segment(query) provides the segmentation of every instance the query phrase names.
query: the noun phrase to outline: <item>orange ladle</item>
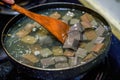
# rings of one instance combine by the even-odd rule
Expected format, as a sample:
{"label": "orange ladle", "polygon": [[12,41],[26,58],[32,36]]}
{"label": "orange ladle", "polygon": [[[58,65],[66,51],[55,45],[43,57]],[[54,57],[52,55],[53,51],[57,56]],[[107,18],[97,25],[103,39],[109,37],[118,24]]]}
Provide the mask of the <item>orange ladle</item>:
{"label": "orange ladle", "polygon": [[[60,20],[55,19],[48,16],[41,15],[30,11],[24,8],[17,5],[18,4],[13,4],[11,5],[10,5],[12,10],[14,10],[22,14],[23,14],[28,17],[32,19],[37,22],[50,32],[52,33],[50,34],[53,34],[61,43],[65,43],[64,42],[67,36],[67,31],[69,30],[69,26],[65,23]],[[6,5],[2,2],[0,2],[1,5]]]}

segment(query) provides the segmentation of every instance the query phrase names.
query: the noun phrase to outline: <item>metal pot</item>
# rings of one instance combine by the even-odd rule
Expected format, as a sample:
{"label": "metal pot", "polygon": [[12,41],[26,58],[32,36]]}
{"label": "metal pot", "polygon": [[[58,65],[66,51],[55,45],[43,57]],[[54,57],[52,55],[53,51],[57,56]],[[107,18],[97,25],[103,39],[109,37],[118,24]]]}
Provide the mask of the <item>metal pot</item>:
{"label": "metal pot", "polygon": [[4,38],[5,38],[4,34],[7,34],[8,30],[12,28],[12,25],[16,24],[15,23],[19,24],[20,22],[21,21],[17,22],[17,21],[26,16],[23,16],[25,15],[20,14],[11,19],[6,25],[2,31],[1,38],[1,40],[2,46],[4,50],[10,59],[13,64],[20,70],[27,75],[37,78],[39,78],[47,80],[64,80],[73,78],[77,76],[90,70],[100,63],[105,57],[106,56],[110,46],[111,38],[111,31],[109,26],[105,19],[97,13],[92,10],[82,6],[80,4],[68,3],[60,2],[56,2],[54,3],[50,3],[39,5],[36,6],[30,9],[32,11],[37,13],[38,12],[42,12],[43,10],[54,9],[63,9],[61,10],[68,9],[74,9],[87,12],[101,20],[107,28],[106,29],[108,33],[106,45],[104,49],[101,54],[97,56],[97,57],[86,63],[82,65],[78,65],[73,67],[60,69],[48,69],[36,68],[25,65],[21,63],[12,57],[9,53],[5,47],[4,42]]}

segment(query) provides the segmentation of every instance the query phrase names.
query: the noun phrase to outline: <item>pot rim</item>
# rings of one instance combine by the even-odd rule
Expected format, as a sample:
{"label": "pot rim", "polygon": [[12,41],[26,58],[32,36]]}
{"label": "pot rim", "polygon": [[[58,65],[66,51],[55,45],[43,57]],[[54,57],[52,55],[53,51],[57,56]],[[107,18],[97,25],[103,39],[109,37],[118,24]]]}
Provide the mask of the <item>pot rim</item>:
{"label": "pot rim", "polygon": [[[4,32],[7,26],[17,17],[23,14],[19,14],[14,17],[7,23],[2,31],[1,41],[2,45],[2,47],[8,56],[13,60],[21,65],[23,65],[23,66],[38,70],[53,71],[57,71],[66,70],[73,69],[78,67],[82,67],[81,68],[85,66],[86,64],[90,63],[95,60],[99,57],[103,55],[105,53],[101,52],[100,51],[100,55],[96,55],[98,56],[94,58],[85,63],[77,65],[71,67],[59,68],[53,69],[41,68],[28,65],[24,63],[22,63],[14,58],[14,57],[11,56],[7,50],[4,45],[3,36],[4,38]],[[29,9],[29,10],[43,6],[50,5],[58,5],[56,4],[65,5],[71,5],[72,7],[72,5],[84,8],[88,10],[93,11],[91,12],[97,14],[97,16],[101,17],[105,22],[106,24],[104,25],[107,25],[108,29],[109,27],[108,32],[110,32],[111,35],[111,31],[111,30],[107,21],[100,15],[96,12],[90,9],[79,4],[66,2],[53,2],[49,3],[46,3],[37,5],[30,8]],[[110,38],[107,45],[109,46],[107,47],[109,47],[111,40],[111,36],[110,34],[109,37]],[[106,49],[102,50],[105,51],[105,50]]]}

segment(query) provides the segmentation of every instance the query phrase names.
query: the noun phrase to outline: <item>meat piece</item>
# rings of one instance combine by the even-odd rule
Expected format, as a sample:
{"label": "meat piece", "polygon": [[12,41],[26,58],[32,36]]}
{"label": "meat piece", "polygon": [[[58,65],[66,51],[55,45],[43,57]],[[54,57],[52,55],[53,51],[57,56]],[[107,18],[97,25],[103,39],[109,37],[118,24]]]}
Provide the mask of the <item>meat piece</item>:
{"label": "meat piece", "polygon": [[26,25],[23,29],[22,29],[15,34],[20,38],[24,37],[30,33],[35,26],[33,24],[29,23],[27,24]]}
{"label": "meat piece", "polygon": [[86,36],[88,40],[92,40],[96,38],[97,36],[96,32],[93,30],[89,30],[85,31],[84,35]]}
{"label": "meat piece", "polygon": [[16,37],[17,36],[20,38],[24,37],[30,33],[28,32],[23,29],[19,31],[16,33]]}
{"label": "meat piece", "polygon": [[37,39],[32,36],[28,35],[22,38],[21,39],[22,42],[29,44],[35,44],[37,41]]}
{"label": "meat piece", "polygon": [[100,43],[93,46],[95,47],[92,48],[92,52],[93,51],[97,53],[99,53],[101,49],[102,50],[104,47],[104,43]]}
{"label": "meat piece", "polygon": [[76,15],[72,12],[68,11],[62,18],[63,20],[68,21],[74,17]]}
{"label": "meat piece", "polygon": [[71,48],[69,49],[77,50],[78,47],[80,42],[78,40],[71,38],[67,37],[67,38],[63,46],[63,48]]}
{"label": "meat piece", "polygon": [[82,20],[81,24],[83,28],[84,26],[84,29],[87,29],[92,28],[92,24],[89,22],[83,22]]}
{"label": "meat piece", "polygon": [[22,55],[22,57],[26,60],[27,60],[32,63],[34,64],[38,62],[39,60],[37,57],[32,54],[27,54],[29,53]]}
{"label": "meat piece", "polygon": [[88,13],[86,13],[80,17],[81,21],[86,22],[90,22],[94,20],[94,17]]}
{"label": "meat piece", "polygon": [[71,50],[65,50],[64,55],[68,57],[72,57],[76,54]]}
{"label": "meat piece", "polygon": [[87,54],[88,53],[87,50],[80,48],[78,48],[77,52],[75,54],[77,57],[84,58]]}
{"label": "meat piece", "polygon": [[45,49],[42,49],[40,54],[41,54],[42,57],[47,57],[53,54],[51,50],[47,48],[43,48]]}
{"label": "meat piece", "polygon": [[62,47],[58,46],[54,46],[52,49],[52,51],[55,56],[62,55],[63,55],[63,51]]}
{"label": "meat piece", "polygon": [[55,12],[51,14],[50,17],[57,19],[58,19],[62,16],[57,12]]}
{"label": "meat piece", "polygon": [[73,18],[70,20],[70,24],[72,25],[78,23],[79,23],[79,19]]}
{"label": "meat piece", "polygon": [[33,29],[34,27],[35,29],[35,25],[30,23],[26,24],[26,25],[23,29],[28,32],[30,33]]}

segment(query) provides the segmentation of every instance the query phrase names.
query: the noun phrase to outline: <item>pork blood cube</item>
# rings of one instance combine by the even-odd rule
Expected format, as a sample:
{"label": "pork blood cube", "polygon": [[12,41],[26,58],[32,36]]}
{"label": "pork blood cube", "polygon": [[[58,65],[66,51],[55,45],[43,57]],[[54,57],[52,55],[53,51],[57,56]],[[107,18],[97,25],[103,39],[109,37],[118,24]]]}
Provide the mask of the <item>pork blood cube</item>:
{"label": "pork blood cube", "polygon": [[78,48],[77,53],[76,51],[75,55],[81,58],[84,58],[87,54],[88,53],[87,50],[80,48]]}
{"label": "pork blood cube", "polygon": [[77,65],[78,59],[78,57],[74,56],[76,57],[69,57],[69,65],[72,66],[73,66]]}
{"label": "pork blood cube", "polygon": [[101,24],[96,30],[96,32],[98,36],[102,36],[105,31],[105,29]]}
{"label": "pork blood cube", "polygon": [[84,29],[81,25],[80,23],[78,23],[74,24],[74,25],[70,27],[69,32],[76,31],[78,31],[83,32],[84,30]]}
{"label": "pork blood cube", "polygon": [[74,50],[78,50],[77,49],[79,45],[79,40],[69,38],[68,36],[63,46],[63,48],[69,48]]}
{"label": "pork blood cube", "polygon": [[55,56],[54,58],[55,62],[67,62],[67,58],[64,56]]}
{"label": "pork blood cube", "polygon": [[103,42],[105,38],[103,37],[97,37],[97,38],[94,43],[102,43]]}
{"label": "pork blood cube", "polygon": [[54,58],[52,57],[48,57],[50,58],[45,58],[41,59],[41,64],[43,65],[43,69],[45,67],[48,67],[55,64]]}
{"label": "pork blood cube", "polygon": [[72,31],[68,33],[68,37],[73,39],[80,40],[82,39],[82,36],[79,31],[75,30],[73,31]]}

